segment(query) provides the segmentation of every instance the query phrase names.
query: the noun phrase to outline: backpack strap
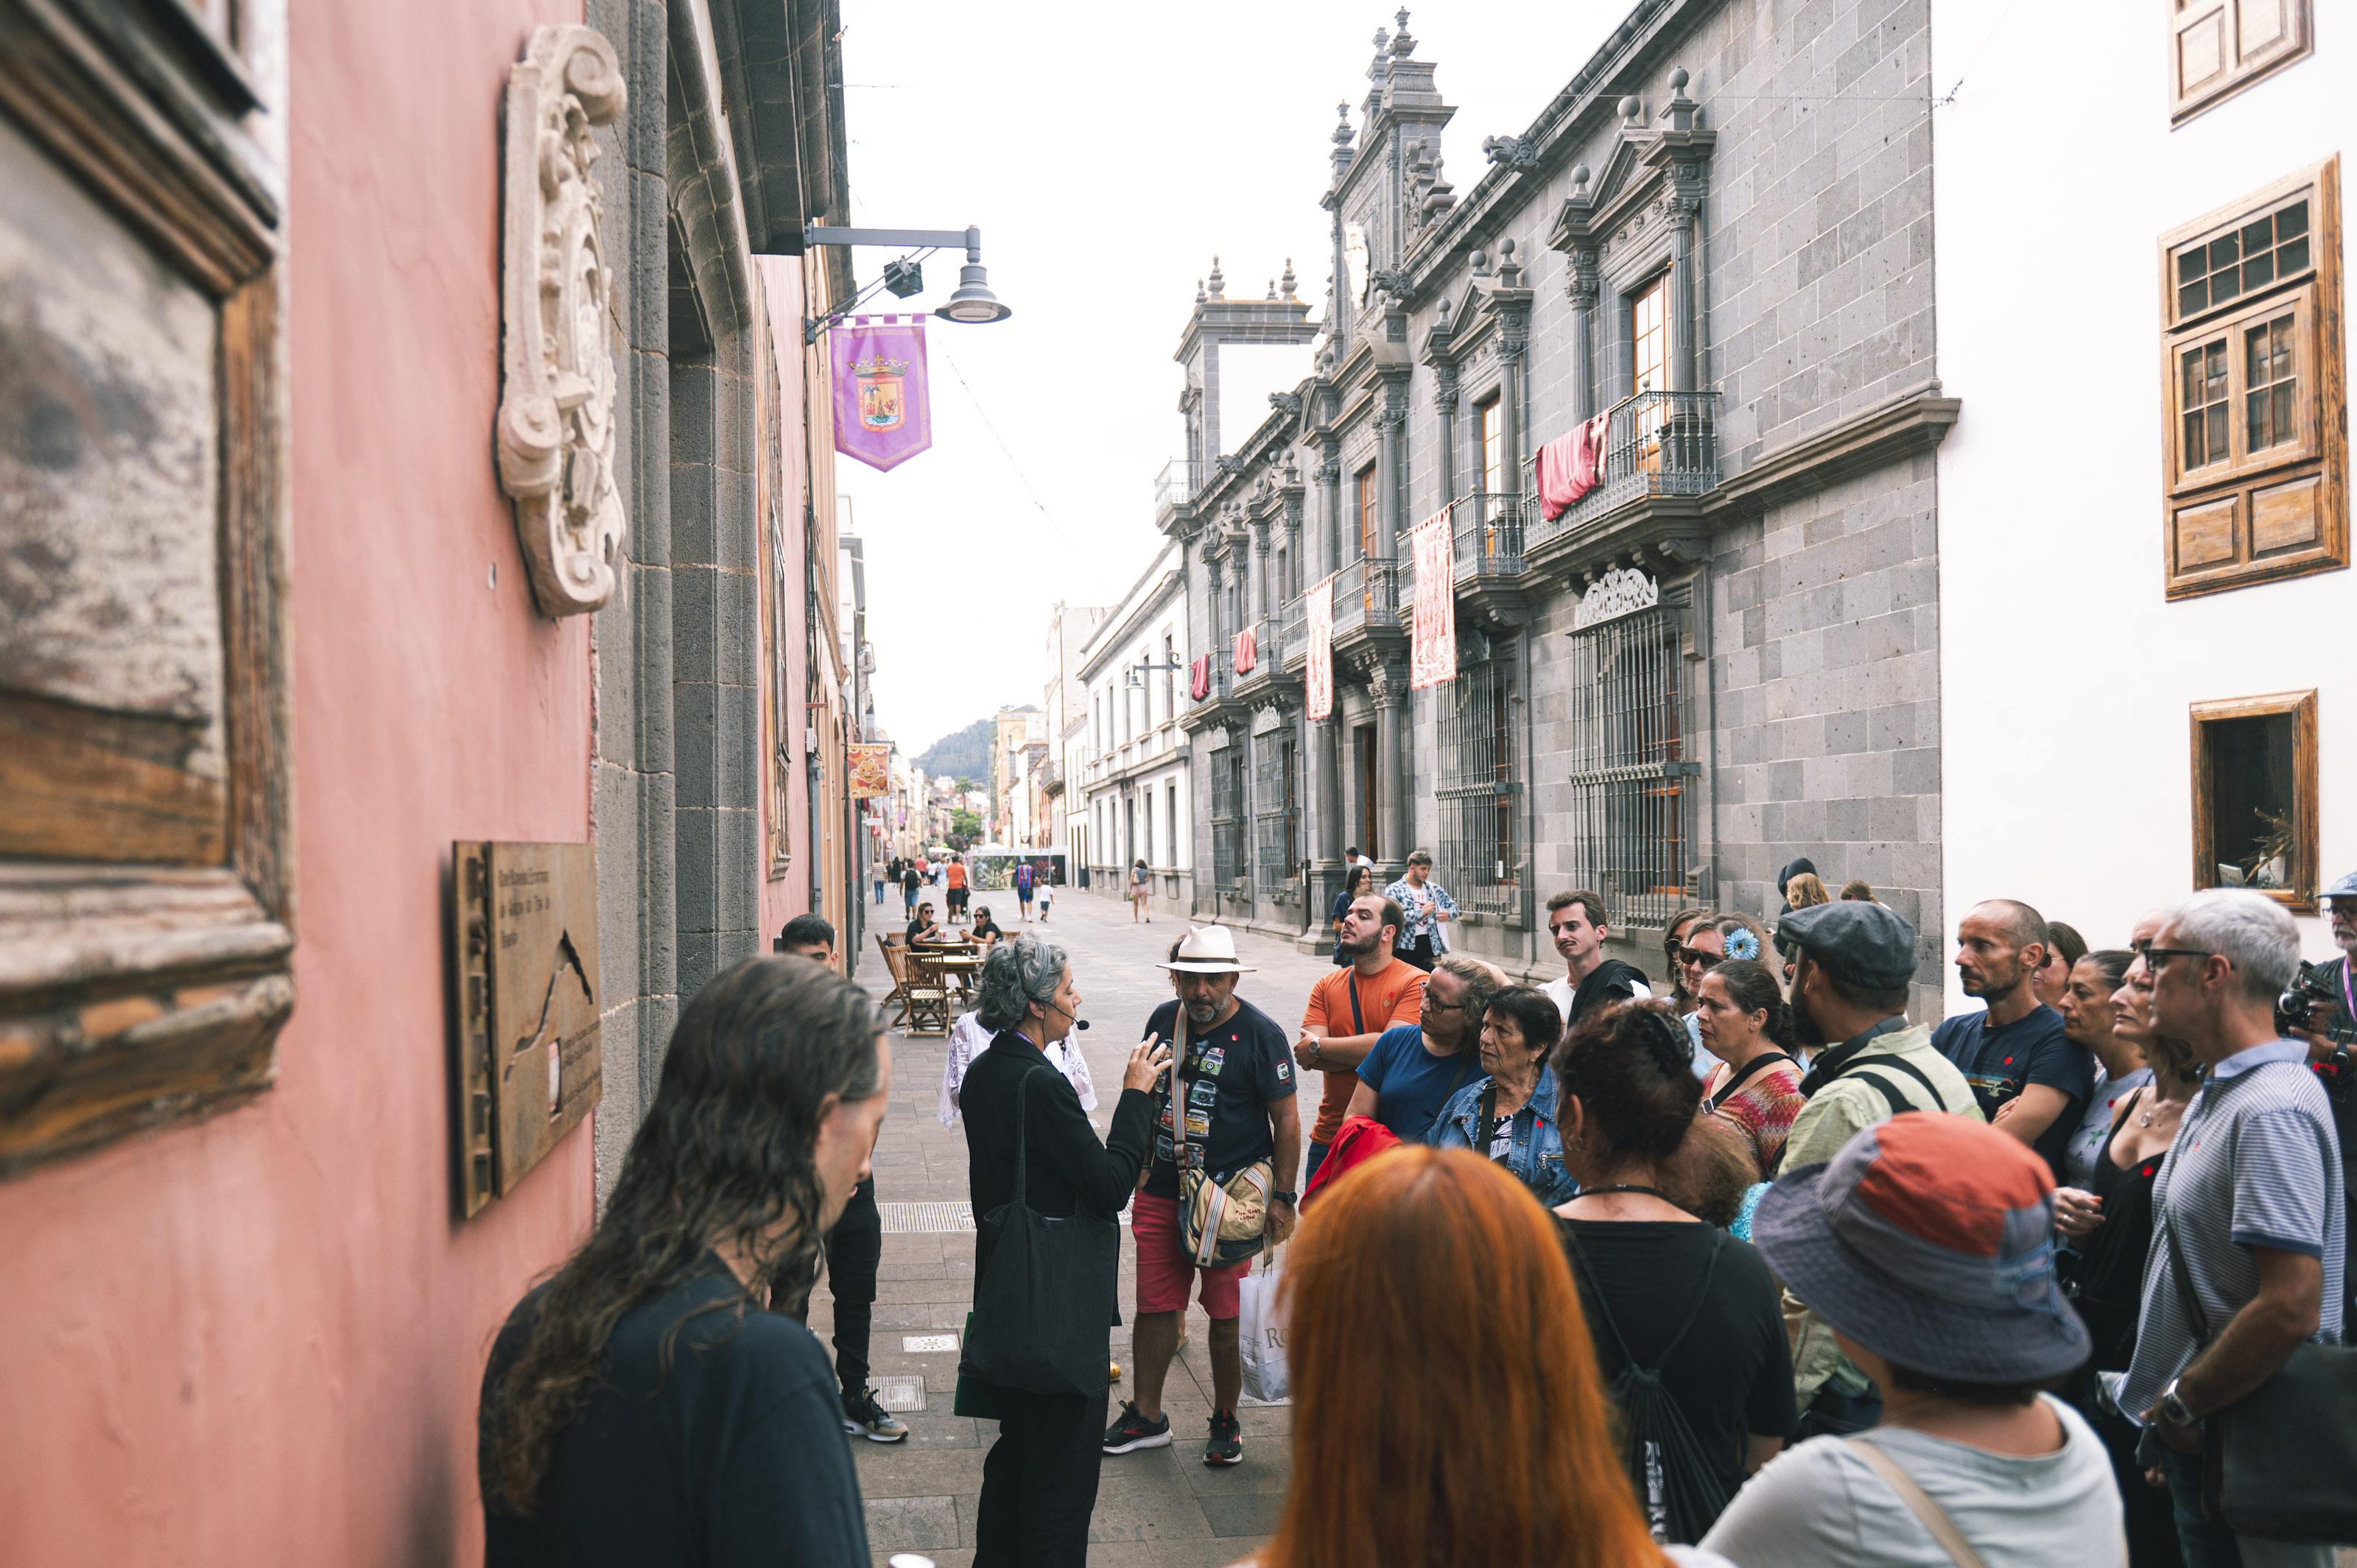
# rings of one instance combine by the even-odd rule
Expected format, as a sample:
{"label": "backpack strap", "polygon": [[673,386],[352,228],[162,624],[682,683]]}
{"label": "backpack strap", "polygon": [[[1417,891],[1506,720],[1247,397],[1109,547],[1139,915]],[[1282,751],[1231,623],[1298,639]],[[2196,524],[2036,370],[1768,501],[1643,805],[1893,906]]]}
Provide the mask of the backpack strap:
{"label": "backpack strap", "polygon": [[1919,1520],[1957,1568],[1986,1568],[1986,1564],[1946,1512],[1893,1457],[1870,1442],[1856,1437],[1846,1439],[1847,1447],[1881,1478]]}
{"label": "backpack strap", "polygon": [[1587,1258],[1575,1230],[1565,1230],[1576,1269],[1587,1281],[1597,1308],[1620,1353],[1623,1365],[1657,1379],[1698,1318],[1702,1307],[1706,1304],[1716,1268],[1727,1237],[1726,1231],[1714,1228],[1712,1246],[1701,1282],[1695,1292],[1685,1317],[1652,1368],[1640,1367],[1631,1354],[1606,1300],[1599,1282]]}

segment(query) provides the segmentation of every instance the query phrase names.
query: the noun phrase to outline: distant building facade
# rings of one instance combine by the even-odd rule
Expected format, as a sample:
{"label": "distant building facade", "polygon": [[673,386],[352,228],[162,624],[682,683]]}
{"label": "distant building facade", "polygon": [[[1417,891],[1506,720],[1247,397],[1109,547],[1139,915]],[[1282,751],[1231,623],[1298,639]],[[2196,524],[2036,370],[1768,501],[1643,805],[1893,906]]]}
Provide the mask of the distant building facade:
{"label": "distant building facade", "polygon": [[1167,543],[1082,647],[1078,674],[1086,704],[1072,789],[1081,797],[1080,821],[1071,845],[1076,863],[1090,866],[1092,891],[1114,898],[1125,898],[1129,868],[1143,858],[1152,873],[1156,907],[1174,913],[1188,911],[1195,897],[1194,776],[1190,748],[1181,725],[1189,711],[1191,649],[1181,548]]}
{"label": "distant building facade", "polygon": [[[1391,877],[1422,846],[1463,911],[1455,942],[1534,973],[1557,967],[1544,929],[1545,897],[1578,886],[1603,893],[1625,954],[1661,966],[1657,934],[1675,908],[1694,902],[1773,914],[1777,866],[1807,854],[1831,881],[1861,875],[1923,932],[1919,1001],[1936,1006],[1942,920],[1936,446],[1958,414],[1933,361],[1927,0],[1889,10],[1836,2],[1805,38],[1753,1],[1645,0],[1522,134],[1490,138],[1491,167],[1461,194],[1444,173],[1439,134],[1454,114],[1405,32],[1380,38],[1358,118],[1336,128],[1328,189],[1334,284],[1313,371],[1227,450],[1195,445],[1157,495],[1157,526],[1184,552],[1192,626],[1214,660],[1211,688],[1184,718],[1199,779],[1193,822],[1212,846],[1194,911],[1280,931],[1318,924],[1353,843]],[[1411,530],[1448,517],[1458,672],[1448,682],[1410,690]],[[1598,482],[1554,519],[1542,515],[1532,462],[1538,447],[1601,415]],[[1309,598],[1331,596],[1334,711],[1311,723],[1302,701]],[[1238,306],[1199,298],[1185,341],[1211,338]]]}

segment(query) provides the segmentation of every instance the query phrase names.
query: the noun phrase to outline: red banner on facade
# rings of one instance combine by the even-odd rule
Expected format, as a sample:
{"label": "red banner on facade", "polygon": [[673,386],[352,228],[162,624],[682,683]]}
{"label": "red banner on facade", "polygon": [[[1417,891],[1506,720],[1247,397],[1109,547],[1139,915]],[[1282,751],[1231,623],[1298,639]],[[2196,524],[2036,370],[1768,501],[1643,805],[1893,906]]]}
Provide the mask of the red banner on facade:
{"label": "red banner on facade", "polygon": [[1306,670],[1308,718],[1323,721],[1331,715],[1333,703],[1332,634],[1332,575],[1310,587],[1306,607],[1308,644]]}
{"label": "red banner on facade", "polygon": [[1454,553],[1450,528],[1452,505],[1412,531],[1411,544],[1415,583],[1411,628],[1410,688],[1423,689],[1453,680],[1457,671],[1454,618]]}
{"label": "red banner on facade", "polygon": [[1201,702],[1209,696],[1211,682],[1211,657],[1207,654],[1195,659],[1189,666],[1189,693],[1191,701]]}
{"label": "red banner on facade", "polygon": [[870,318],[863,315],[830,328],[835,450],[885,472],[931,447],[927,359],[922,317]]}
{"label": "red banner on facade", "polygon": [[888,744],[853,744],[847,747],[849,757],[849,796],[855,799],[885,796],[890,794],[889,760],[892,746]]}
{"label": "red banner on facade", "polygon": [[1241,676],[1250,671],[1255,667],[1257,660],[1256,637],[1254,628],[1247,627],[1236,634],[1233,645],[1233,671],[1236,675]]}

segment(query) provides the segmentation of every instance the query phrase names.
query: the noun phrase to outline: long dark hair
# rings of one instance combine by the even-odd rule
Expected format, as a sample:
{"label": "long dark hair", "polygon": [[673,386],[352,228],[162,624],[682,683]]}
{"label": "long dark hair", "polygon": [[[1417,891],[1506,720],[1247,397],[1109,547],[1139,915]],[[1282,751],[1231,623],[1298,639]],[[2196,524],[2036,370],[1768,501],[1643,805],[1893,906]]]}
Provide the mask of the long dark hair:
{"label": "long dark hair", "polygon": [[[759,1308],[774,1282],[809,1275],[819,1246],[823,1195],[813,1151],[826,1097],[856,1102],[879,1091],[879,1015],[863,989],[828,968],[799,957],[748,958],[712,979],[683,1008],[665,1054],[657,1094],[633,1140],[606,1210],[590,1237],[548,1283],[520,1352],[479,1413],[486,1498],[503,1511],[532,1517],[558,1435],[576,1416],[616,1324],[628,1311],[679,1283],[715,1249],[738,1249],[755,1262],[754,1276],[739,1294],[697,1310]],[[795,1221],[782,1240],[768,1236],[782,1218]]]}
{"label": "long dark hair", "polygon": [[1765,1011],[1768,1015],[1761,1034],[1774,1046],[1789,1053],[1798,1048],[1798,1037],[1781,985],[1772,971],[1756,960],[1725,960],[1707,972],[1706,977],[1718,977],[1731,1002],[1745,1014]]}
{"label": "long dark hair", "polygon": [[1587,1120],[1586,1136],[1599,1144],[1600,1168],[1610,1170],[1630,1160],[1665,1161],[1677,1151],[1696,1114],[1702,1086],[1692,1071],[1690,1047],[1684,1031],[1663,1005],[1627,1001],[1587,1015],[1555,1048],[1554,1065],[1561,1095],[1579,1098]]}

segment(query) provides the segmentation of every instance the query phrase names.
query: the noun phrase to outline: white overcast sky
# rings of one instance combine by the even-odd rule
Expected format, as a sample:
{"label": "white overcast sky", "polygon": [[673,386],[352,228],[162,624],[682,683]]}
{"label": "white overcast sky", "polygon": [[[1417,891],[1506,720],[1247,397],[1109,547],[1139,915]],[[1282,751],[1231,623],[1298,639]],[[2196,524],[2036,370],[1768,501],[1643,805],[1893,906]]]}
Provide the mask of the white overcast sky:
{"label": "white overcast sky", "polygon": [[[936,0],[844,0],[846,118],[854,222],[871,226],[983,229],[991,286],[1015,315],[989,328],[929,323],[933,448],[887,475],[841,457],[837,475],[865,548],[877,722],[911,753],[1006,703],[1039,703],[1046,676],[1045,629],[1052,603],[1113,604],[1145,568],[1159,541],[1152,526],[1152,480],[1180,446],[1179,371],[1171,357],[1213,254],[1222,258],[1230,297],[1261,297],[1291,256],[1302,297],[1323,314],[1329,228],[1316,199],[1328,183],[1336,103],[1363,101],[1375,28],[1394,28],[1394,7],[1318,0],[1118,6],[1037,3],[996,11]],[[1409,30],[1456,115],[1442,140],[1447,176],[1462,194],[1484,173],[1483,136],[1523,132],[1625,14],[1627,0],[1411,7]],[[924,262],[928,308],[954,288],[961,256],[943,252]],[[863,282],[895,252],[859,252]],[[1228,446],[1257,423],[1227,418]]]}

